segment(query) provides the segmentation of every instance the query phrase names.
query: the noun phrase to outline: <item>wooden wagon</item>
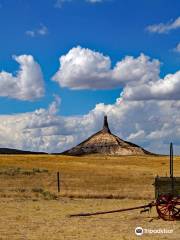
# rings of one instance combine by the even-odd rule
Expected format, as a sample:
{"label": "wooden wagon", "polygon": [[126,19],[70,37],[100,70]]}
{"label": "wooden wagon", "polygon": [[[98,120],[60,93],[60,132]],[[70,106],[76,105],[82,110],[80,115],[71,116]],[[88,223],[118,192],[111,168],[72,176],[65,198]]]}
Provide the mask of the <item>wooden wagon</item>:
{"label": "wooden wagon", "polygon": [[102,211],[91,213],[89,213],[71,214],[70,217],[81,216],[89,216],[96,215],[113,213],[118,212],[123,212],[138,209],[145,209],[140,211],[142,212],[149,211],[152,207],[156,207],[157,212],[159,217],[160,218],[166,221],[180,220],[180,177],[174,177],[173,172],[173,145],[171,142],[170,147],[170,176],[168,177],[161,177],[157,176],[154,183],[153,184],[155,188],[155,198],[156,200],[146,205],[129,208],[107,211]]}

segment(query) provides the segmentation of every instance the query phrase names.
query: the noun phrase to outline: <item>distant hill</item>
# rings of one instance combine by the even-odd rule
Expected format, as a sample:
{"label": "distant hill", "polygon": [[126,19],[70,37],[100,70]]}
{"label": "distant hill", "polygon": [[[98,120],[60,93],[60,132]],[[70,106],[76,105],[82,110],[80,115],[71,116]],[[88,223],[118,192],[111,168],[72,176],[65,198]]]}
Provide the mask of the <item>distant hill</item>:
{"label": "distant hill", "polygon": [[44,152],[40,152],[26,151],[16,149],[4,148],[0,148],[0,154],[48,154]]}

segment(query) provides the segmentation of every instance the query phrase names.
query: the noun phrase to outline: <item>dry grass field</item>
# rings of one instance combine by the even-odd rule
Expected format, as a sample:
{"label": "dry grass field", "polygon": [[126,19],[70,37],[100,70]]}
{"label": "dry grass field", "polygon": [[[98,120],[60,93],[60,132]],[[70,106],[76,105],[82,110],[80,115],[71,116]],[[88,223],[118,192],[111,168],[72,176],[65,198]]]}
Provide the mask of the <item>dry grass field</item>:
{"label": "dry grass field", "polygon": [[[140,214],[139,210],[128,212],[86,217],[69,218],[68,214],[83,212],[92,212],[100,210],[110,210],[130,207],[147,204],[154,199],[154,193],[153,182],[156,175],[163,176],[169,175],[169,164],[168,157],[150,156],[134,157],[136,156],[108,157],[97,156],[79,157],[72,157],[53,155],[0,155],[0,228],[0,239],[4,240],[15,239],[19,240],[24,239],[32,240],[37,239],[45,239],[49,240],[56,239],[89,240],[93,239],[98,240],[104,240],[139,239],[134,233],[135,227],[139,226],[149,229],[173,229],[173,234],[145,234],[139,238],[146,239],[180,239],[180,222],[167,222],[156,219],[157,215],[154,208],[151,213],[147,213]],[[174,166],[174,175],[180,176],[180,157],[175,157]],[[57,191],[57,175],[58,170],[60,173],[60,184],[61,190],[59,194]]]}

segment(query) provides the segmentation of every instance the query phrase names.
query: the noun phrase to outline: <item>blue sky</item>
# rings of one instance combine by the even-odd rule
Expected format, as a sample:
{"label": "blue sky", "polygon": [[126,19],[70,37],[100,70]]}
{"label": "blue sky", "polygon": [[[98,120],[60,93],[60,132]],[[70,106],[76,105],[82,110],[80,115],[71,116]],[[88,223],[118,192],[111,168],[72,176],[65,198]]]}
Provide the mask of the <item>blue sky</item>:
{"label": "blue sky", "polygon": [[[109,103],[113,103],[119,95],[120,89],[106,90],[84,90],[76,91],[65,88],[60,88],[56,83],[51,81],[51,78],[58,68],[59,64],[58,58],[62,55],[67,53],[72,47],[79,45],[101,52],[106,55],[110,56],[113,64],[126,55],[138,56],[142,52],[153,58],[159,59],[163,64],[161,67],[161,75],[178,70],[180,57],[171,51],[178,43],[180,30],[178,30],[172,34],[159,35],[151,34],[145,31],[146,26],[161,22],[165,22],[178,17],[180,6],[180,1],[166,1],[166,8],[163,0],[146,1],[142,0],[137,1],[129,0],[124,1],[116,0],[105,1],[101,3],[89,3],[82,0],[63,3],[61,8],[54,7],[56,0],[37,1],[19,0],[5,1],[1,0],[0,19],[1,38],[0,51],[0,69],[10,72],[18,71],[18,64],[12,60],[12,55],[32,54],[41,66],[46,84],[46,93],[43,98],[35,102],[19,101],[12,99],[4,98],[0,98],[0,112],[4,114],[31,111],[40,107],[46,107],[52,100],[54,92],[62,97],[62,103],[60,113],[63,115],[82,114],[86,113],[93,108],[95,104],[100,102]],[[32,37],[25,35],[26,31],[38,29],[42,25],[46,26],[48,30],[47,34],[43,36],[39,35]],[[72,107],[72,98],[73,103],[76,107]]]}
{"label": "blue sky", "polygon": [[[140,145],[151,151],[166,153],[170,141],[174,142],[177,152],[180,154],[180,61],[180,0],[101,0],[97,1],[87,0],[0,0],[0,125],[0,147],[10,147],[28,150],[55,152],[62,151],[78,143],[96,131],[101,127],[103,115],[107,114],[110,119],[110,126],[114,133],[122,138]],[[82,127],[85,131],[81,132]]]}

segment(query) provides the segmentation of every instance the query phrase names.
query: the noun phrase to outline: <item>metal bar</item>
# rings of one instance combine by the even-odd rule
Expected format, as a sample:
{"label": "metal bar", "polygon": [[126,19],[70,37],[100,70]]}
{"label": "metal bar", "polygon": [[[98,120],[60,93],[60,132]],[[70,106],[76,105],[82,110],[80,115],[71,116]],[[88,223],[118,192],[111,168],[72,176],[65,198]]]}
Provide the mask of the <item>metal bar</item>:
{"label": "metal bar", "polygon": [[173,171],[173,145],[171,142],[170,147],[170,173],[171,183],[172,195],[174,195],[174,178],[173,174],[174,176]]}
{"label": "metal bar", "polygon": [[172,177],[172,143],[170,143],[170,177]]}
{"label": "metal bar", "polygon": [[173,173],[173,160],[174,162],[173,155],[173,144],[171,142],[171,175],[172,179],[174,174]]}
{"label": "metal bar", "polygon": [[135,207],[123,209],[114,210],[110,211],[100,211],[92,213],[86,213],[72,214],[68,216],[70,217],[85,216],[90,216],[97,215],[108,214],[112,213],[121,212],[129,211],[139,209],[146,208],[150,208],[156,205],[154,202],[152,202],[146,205]]}

